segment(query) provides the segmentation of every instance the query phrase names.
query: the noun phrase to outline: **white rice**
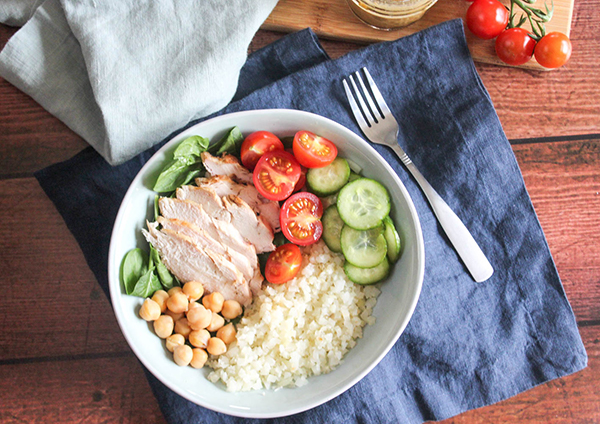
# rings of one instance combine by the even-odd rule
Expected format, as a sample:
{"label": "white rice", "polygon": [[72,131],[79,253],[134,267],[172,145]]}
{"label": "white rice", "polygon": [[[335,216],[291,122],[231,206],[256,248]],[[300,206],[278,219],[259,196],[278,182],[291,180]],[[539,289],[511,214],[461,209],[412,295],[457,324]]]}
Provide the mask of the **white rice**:
{"label": "white rice", "polygon": [[343,270],[343,257],[330,251],[322,241],[303,250],[303,267],[297,277],[283,285],[265,284],[263,290],[255,299],[238,325],[237,341],[230,345],[228,352],[206,363],[213,369],[207,378],[216,384],[220,379],[229,391],[241,391],[305,385],[309,376],[328,373],[340,364],[344,356],[356,343],[356,339],[361,338],[364,324],[374,325],[375,319],[371,314],[380,292],[377,286],[360,286],[349,281]]}

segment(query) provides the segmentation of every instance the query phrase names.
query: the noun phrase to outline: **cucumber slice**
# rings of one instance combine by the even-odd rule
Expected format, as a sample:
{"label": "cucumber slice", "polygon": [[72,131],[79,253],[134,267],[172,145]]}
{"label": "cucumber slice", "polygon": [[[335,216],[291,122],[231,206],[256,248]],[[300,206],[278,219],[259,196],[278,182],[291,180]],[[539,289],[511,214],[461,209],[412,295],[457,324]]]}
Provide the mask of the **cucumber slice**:
{"label": "cucumber slice", "polygon": [[327,246],[334,252],[342,252],[340,236],[341,238],[341,231],[344,225],[344,224],[340,217],[336,205],[330,205],[325,211],[321,219],[323,227],[322,237]]}
{"label": "cucumber slice", "polygon": [[348,181],[349,182],[351,182],[357,179],[362,178],[359,174],[351,171]]}
{"label": "cucumber slice", "polygon": [[384,228],[380,227],[368,230],[356,230],[344,224],[341,233],[340,240],[342,251],[347,261],[353,265],[360,268],[370,268],[379,264],[385,259],[387,251],[387,245],[382,232]]}
{"label": "cucumber slice", "polygon": [[332,205],[335,205],[337,201],[337,197],[338,193],[335,193],[331,195],[326,197],[321,197],[320,199],[324,209],[326,209]]}
{"label": "cucumber slice", "polygon": [[347,184],[341,189],[337,200],[337,204],[340,215],[345,224],[357,230],[366,230],[380,226],[383,220],[389,213],[391,205],[388,192],[384,186],[378,182],[374,180],[366,178],[359,178],[352,182]]}
{"label": "cucumber slice", "polygon": [[349,279],[356,284],[365,285],[375,284],[388,276],[390,268],[389,261],[384,256],[384,260],[376,266],[371,268],[360,268],[353,265],[346,261],[344,265],[344,270]]}
{"label": "cucumber slice", "polygon": [[384,233],[383,233],[387,243],[387,256],[390,262],[395,263],[398,259],[400,255],[401,243],[399,235],[395,228],[394,224],[392,220],[389,216],[386,216],[383,221],[384,229]]}
{"label": "cucumber slice", "polygon": [[334,193],[341,189],[348,181],[350,174],[350,168],[346,159],[337,157],[331,164],[321,168],[315,168],[309,169],[306,175],[307,182],[309,189],[319,196],[323,197]]}

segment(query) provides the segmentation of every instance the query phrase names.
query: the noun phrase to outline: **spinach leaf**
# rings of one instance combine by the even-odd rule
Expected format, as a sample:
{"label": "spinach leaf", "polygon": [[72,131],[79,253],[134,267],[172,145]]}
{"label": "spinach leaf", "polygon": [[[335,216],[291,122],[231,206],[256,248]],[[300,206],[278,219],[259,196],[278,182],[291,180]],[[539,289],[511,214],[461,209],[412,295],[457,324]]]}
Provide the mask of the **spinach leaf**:
{"label": "spinach leaf", "polygon": [[209,152],[214,155],[220,155],[226,153],[234,155],[239,156],[241,145],[244,139],[244,137],[237,125],[227,132],[224,137],[208,149]]}
{"label": "spinach leaf", "polygon": [[174,159],[184,159],[187,161],[193,160],[190,157],[192,156],[197,157],[208,148],[209,140],[200,136],[191,136],[182,141],[178,146],[174,152]]}
{"label": "spinach leaf", "polygon": [[176,159],[171,161],[160,174],[154,187],[153,190],[160,193],[172,192],[181,186],[188,183],[201,174],[204,168],[201,159],[197,156],[193,161],[188,163],[185,159]]}
{"label": "spinach leaf", "polygon": [[121,279],[124,285],[127,294],[131,294],[134,290],[136,284],[141,277],[147,272],[149,259],[148,254],[143,250],[139,248],[136,248],[129,251],[123,258],[121,266]]}
{"label": "spinach leaf", "polygon": [[167,291],[175,285],[175,278],[162,262],[160,258],[159,252],[150,244],[150,256],[153,262],[156,267],[156,272],[158,275],[160,282]]}
{"label": "spinach leaf", "polygon": [[159,202],[160,197],[159,195],[155,195],[154,202],[154,218],[155,222],[157,220],[159,215],[160,215]]}
{"label": "spinach leaf", "polygon": [[152,266],[148,271],[139,278],[131,295],[140,297],[145,298],[152,296],[156,291],[162,289],[159,279],[154,271],[156,269]]}

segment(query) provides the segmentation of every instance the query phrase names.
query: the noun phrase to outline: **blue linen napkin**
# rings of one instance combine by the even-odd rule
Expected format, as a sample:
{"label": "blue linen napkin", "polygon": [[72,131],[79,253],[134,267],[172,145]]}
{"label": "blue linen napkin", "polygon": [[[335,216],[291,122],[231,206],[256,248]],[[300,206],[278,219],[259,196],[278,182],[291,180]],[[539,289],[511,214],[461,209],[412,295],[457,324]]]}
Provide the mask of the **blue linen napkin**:
{"label": "blue linen napkin", "polygon": [[[547,381],[575,372],[587,366],[587,357],[575,321],[514,156],[487,93],[476,72],[465,41],[461,20],[451,21],[394,42],[376,44],[329,61],[310,29],[288,36],[250,56],[242,70],[237,99],[217,114],[260,108],[296,108],[326,116],[361,134],[353,119],[342,87],[341,78],[367,65],[400,124],[400,143],[421,171],[465,223],[488,256],[496,272],[486,283],[474,283],[438,224],[421,191],[391,151],[381,146],[374,146],[397,172],[411,195],[420,218],[425,242],[426,264],[422,293],[414,314],[404,333],[384,359],[360,383],[322,406],[282,420],[290,423],[351,422],[419,423],[428,420],[440,420],[474,408],[498,402]],[[159,145],[120,166],[112,167],[90,148],[71,159],[43,170],[35,174],[80,244],[88,262],[103,288],[107,290],[107,262],[109,239],[114,218],[129,183]],[[146,372],[164,415],[170,423],[233,423],[246,421],[204,409],[178,396]]]}

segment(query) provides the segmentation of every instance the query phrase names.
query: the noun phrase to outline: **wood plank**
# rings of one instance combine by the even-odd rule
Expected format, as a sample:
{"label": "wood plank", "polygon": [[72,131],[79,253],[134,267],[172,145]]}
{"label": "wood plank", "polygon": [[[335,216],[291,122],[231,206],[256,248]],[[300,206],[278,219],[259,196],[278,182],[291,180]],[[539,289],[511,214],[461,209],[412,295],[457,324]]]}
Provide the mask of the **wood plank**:
{"label": "wood plank", "polygon": [[[3,383],[0,387],[0,423],[47,423],[51,422],[72,423],[76,422],[97,423],[111,422],[132,423],[164,423],[139,364],[132,355],[120,357],[65,361],[55,361],[14,365],[0,365],[0,373],[3,377]],[[568,424],[579,421],[577,417],[585,417],[588,422],[600,422],[600,326],[581,328],[582,336],[589,355],[589,367],[580,372],[542,385],[500,403],[471,411],[447,420],[442,423],[509,423],[522,422]]]}
{"label": "wood plank", "polygon": [[3,329],[0,333],[0,360],[54,356],[91,354],[129,351],[128,346],[120,330],[108,301],[88,267],[76,242],[53,205],[33,178],[0,181],[0,251],[2,255],[0,269],[3,285],[4,301],[0,303],[0,313]]}
{"label": "wood plank", "polygon": [[[308,26],[314,29],[316,33],[323,37],[367,43],[394,40],[446,21],[457,18],[463,18],[470,3],[462,1],[446,0],[440,0],[418,21],[406,27],[391,31],[383,31],[371,28],[356,17],[347,4],[346,0],[280,0],[275,8],[264,24],[262,28],[275,30],[292,32]],[[571,28],[571,22],[574,0],[555,0],[553,19],[545,26],[548,32],[559,31],[569,35]],[[475,61],[500,65],[504,65],[496,56],[494,48],[494,40],[483,40],[479,39],[468,32],[468,42],[471,53]],[[533,60],[521,66],[521,68],[540,70],[545,70]],[[504,5],[510,5],[510,0],[503,0]]]}
{"label": "wood plank", "polygon": [[44,424],[49,423],[119,423],[124,424],[151,423],[162,424],[166,422],[151,391],[141,367],[135,356],[131,354],[123,357],[115,357],[90,360],[57,361],[12,365],[1,365],[2,384],[0,386],[0,422],[7,424],[18,423]]}

